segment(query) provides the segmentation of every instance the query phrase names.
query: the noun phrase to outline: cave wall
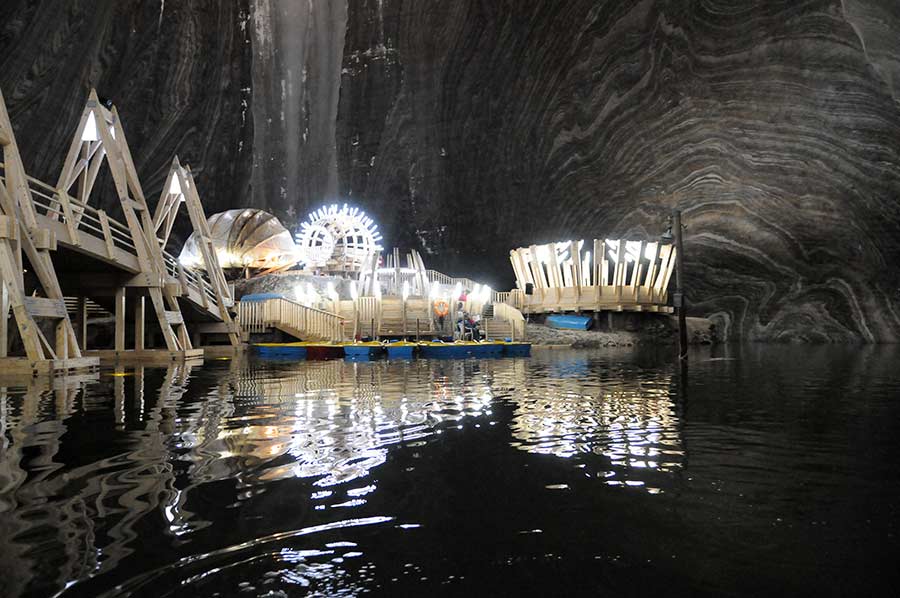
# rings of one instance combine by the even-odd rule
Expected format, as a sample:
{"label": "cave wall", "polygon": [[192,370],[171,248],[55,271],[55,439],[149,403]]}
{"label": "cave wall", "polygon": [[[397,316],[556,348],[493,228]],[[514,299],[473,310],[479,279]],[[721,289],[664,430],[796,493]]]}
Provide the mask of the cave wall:
{"label": "cave wall", "polygon": [[900,201],[900,7],[892,0],[456,0],[366,0],[291,2],[285,0],[100,2],[8,0],[0,5],[0,79],[31,173],[54,181],[84,94],[92,84],[119,106],[148,196],[158,194],[171,155],[177,153],[196,169],[208,212],[244,205],[270,209],[292,227],[322,201],[347,200],[366,208],[380,224],[388,244],[421,249],[430,267],[483,279],[502,289],[513,282],[506,253],[514,246],[570,238],[658,236],[672,207],[684,209],[690,312],[713,316],[730,337],[765,340],[900,340]]}
{"label": "cave wall", "polygon": [[728,336],[772,340],[898,340],[900,277],[894,265],[900,257],[900,135],[900,113],[897,101],[900,11],[891,0],[759,1],[739,0],[671,1],[463,2],[372,0],[351,3],[338,127],[342,190],[379,206],[403,205],[407,212],[385,236],[403,235],[447,269],[500,279],[509,247],[561,239],[601,236],[655,238],[663,229],[666,216],[675,206],[684,210],[688,296],[693,314],[713,316]]}

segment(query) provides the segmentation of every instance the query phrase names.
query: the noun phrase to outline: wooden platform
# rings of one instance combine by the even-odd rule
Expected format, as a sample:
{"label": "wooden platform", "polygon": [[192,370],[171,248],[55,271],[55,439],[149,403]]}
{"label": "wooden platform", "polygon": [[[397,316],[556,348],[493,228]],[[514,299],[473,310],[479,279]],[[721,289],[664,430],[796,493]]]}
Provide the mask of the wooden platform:
{"label": "wooden platform", "polygon": [[248,350],[249,345],[245,343],[237,346],[225,345],[219,345],[203,346],[204,358],[211,359],[237,357],[241,356]]}
{"label": "wooden platform", "polygon": [[9,357],[0,359],[0,380],[42,377],[49,377],[90,374],[99,371],[100,361],[95,355],[70,359],[57,359],[33,360],[23,357]]}
{"label": "wooden platform", "polygon": [[203,361],[204,357],[204,349],[192,349],[181,351],[171,351],[164,349],[155,350],[125,350],[121,351],[111,350],[96,350],[87,352],[88,356],[99,358],[102,363],[136,364],[143,365],[166,365],[172,363]]}
{"label": "wooden platform", "polygon": [[572,241],[519,248],[510,252],[510,258],[517,281],[517,289],[499,298],[526,314],[580,312],[625,311],[663,313],[672,313],[673,308],[668,305],[668,287],[675,265],[676,250],[673,246],[654,242],[594,239],[591,246],[583,241]]}

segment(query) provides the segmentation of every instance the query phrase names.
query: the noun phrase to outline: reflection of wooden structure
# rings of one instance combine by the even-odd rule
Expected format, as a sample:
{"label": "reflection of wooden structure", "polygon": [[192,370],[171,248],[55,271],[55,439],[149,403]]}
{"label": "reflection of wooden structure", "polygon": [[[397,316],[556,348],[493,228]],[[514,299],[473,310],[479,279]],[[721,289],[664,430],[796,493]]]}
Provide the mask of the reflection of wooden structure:
{"label": "reflection of wooden structure", "polygon": [[[26,359],[5,362],[33,373],[68,371],[76,367],[96,365],[96,359],[83,361],[88,304],[108,309],[115,322],[114,349],[92,354],[112,358],[142,358],[163,356],[168,359],[202,357],[202,350],[193,349],[186,316],[205,322],[223,322],[233,344],[239,339],[229,314],[231,299],[214,257],[210,255],[208,273],[182,268],[157,240],[157,232],[168,236],[178,206],[171,204],[173,194],[165,193],[155,223],[140,184],[121,121],[115,108],[102,105],[93,90],[82,113],[56,186],[51,186],[25,175],[7,112],[0,96],[0,136],[4,161],[0,166],[0,266],[4,283],[0,292],[0,358],[6,357],[10,346],[8,313],[11,308]],[[116,209],[124,216],[124,224],[88,204],[103,165],[108,166],[118,199]],[[186,203],[194,228],[202,227],[205,220],[191,173],[174,162],[166,190],[176,179],[186,192],[173,195]],[[150,332],[159,332],[165,349],[151,353],[145,346],[148,331],[145,320],[147,302],[154,327]],[[126,349],[126,326],[133,322],[134,349]],[[55,339],[48,338],[48,329],[36,319],[55,321]],[[66,299],[79,325],[73,326]],[[33,274],[25,276],[29,263]]]}
{"label": "reflection of wooden structure", "polygon": [[[591,248],[585,248],[584,241],[535,245],[510,251],[510,257],[519,287],[503,299],[526,314],[535,313],[575,311],[643,311],[669,313],[667,288],[675,266],[675,250],[673,246],[652,242],[595,239]],[[531,294],[524,294],[527,284],[534,288]]]}

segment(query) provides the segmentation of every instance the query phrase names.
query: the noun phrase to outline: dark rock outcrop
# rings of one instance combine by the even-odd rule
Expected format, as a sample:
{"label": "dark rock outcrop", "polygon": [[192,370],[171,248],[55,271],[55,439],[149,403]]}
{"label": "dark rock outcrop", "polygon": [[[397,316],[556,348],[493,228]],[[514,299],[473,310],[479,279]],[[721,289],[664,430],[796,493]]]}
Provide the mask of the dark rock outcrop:
{"label": "dark rock outcrop", "polygon": [[323,201],[346,198],[379,219],[388,243],[422,249],[430,266],[508,286],[512,280],[506,254],[510,247],[556,239],[601,236],[656,237],[672,207],[684,209],[691,312],[712,317],[723,336],[765,340],[898,341],[900,332],[900,110],[900,10],[894,0],[682,0],[604,1],[367,0],[292,2],[268,0],[94,3],[10,0],[0,5],[0,77],[31,171],[54,181],[82,97],[91,84],[119,104],[149,197],[157,193],[172,153],[194,165],[210,212],[246,205],[271,209],[290,226]]}

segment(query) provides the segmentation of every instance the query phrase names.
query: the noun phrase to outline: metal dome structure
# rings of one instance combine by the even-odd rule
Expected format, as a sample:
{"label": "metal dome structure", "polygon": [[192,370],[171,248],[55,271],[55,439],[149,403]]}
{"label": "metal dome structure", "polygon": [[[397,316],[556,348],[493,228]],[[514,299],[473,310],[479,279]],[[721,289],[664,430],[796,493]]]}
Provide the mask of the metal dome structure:
{"label": "metal dome structure", "polygon": [[380,254],[383,248],[380,244],[382,237],[377,230],[378,226],[363,211],[345,204],[339,208],[336,204],[311,212],[308,220],[301,225],[301,230],[297,237],[297,243],[300,259],[308,269],[319,269],[332,272],[359,272],[376,255]]}
{"label": "metal dome structure", "polygon": [[[290,233],[274,215],[257,209],[234,209],[212,215],[208,219],[212,243],[222,268],[227,269],[241,268],[266,269],[277,269],[291,266],[298,261],[299,255],[296,246]],[[194,267],[202,267],[203,263],[201,259],[196,237],[193,233],[185,243],[178,260],[184,265]]]}

